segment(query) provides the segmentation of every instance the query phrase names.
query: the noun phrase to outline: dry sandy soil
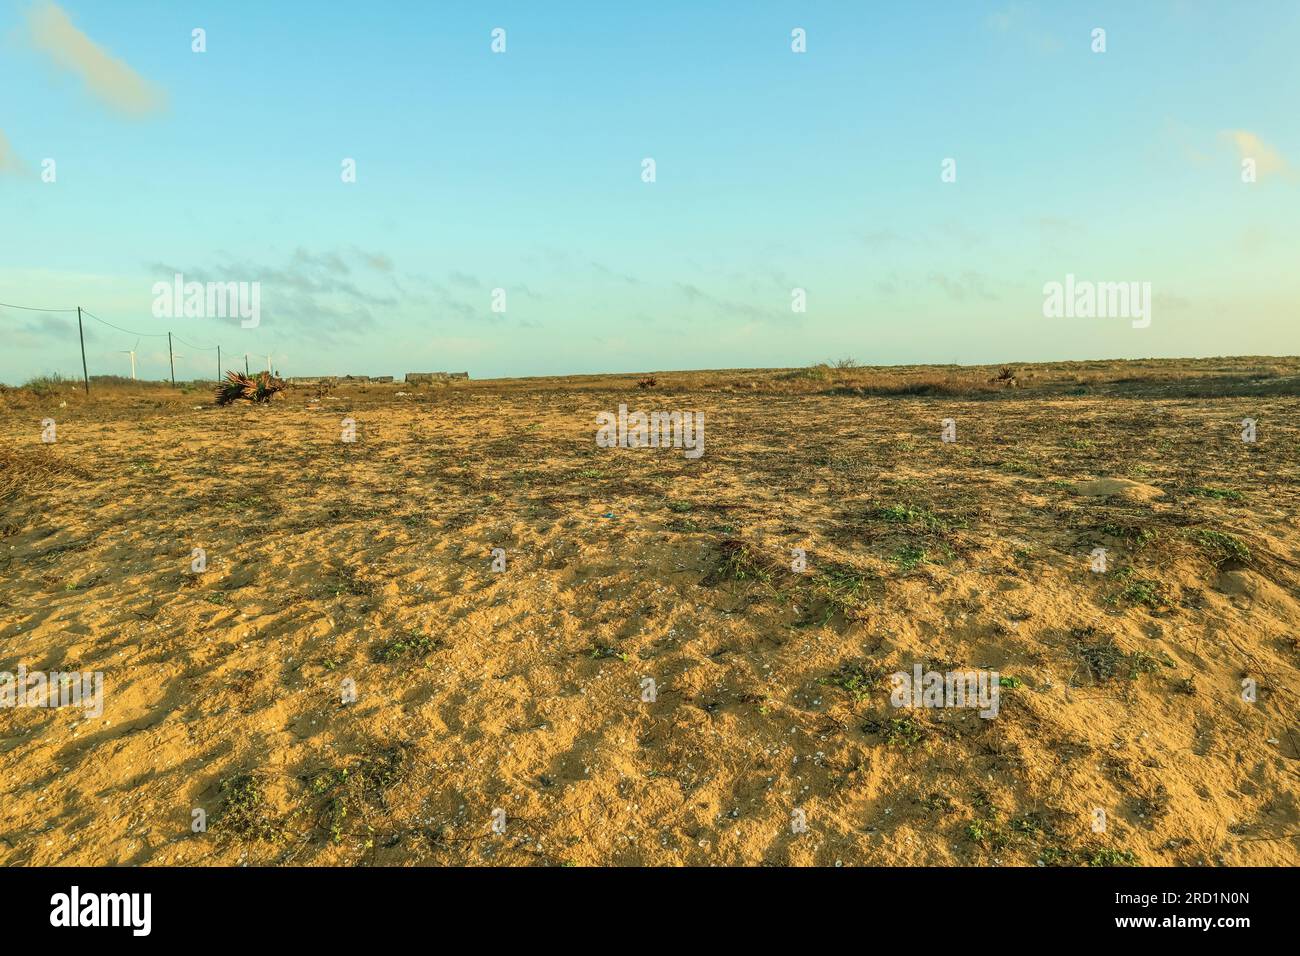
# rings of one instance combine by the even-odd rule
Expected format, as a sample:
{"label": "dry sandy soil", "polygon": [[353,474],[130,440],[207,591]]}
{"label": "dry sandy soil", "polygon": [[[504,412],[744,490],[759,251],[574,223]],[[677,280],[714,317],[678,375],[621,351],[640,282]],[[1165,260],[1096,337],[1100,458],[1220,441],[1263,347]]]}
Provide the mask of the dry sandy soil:
{"label": "dry sandy soil", "polygon": [[[0,670],[102,671],[103,715],[73,707],[0,709],[0,859],[7,865],[94,864],[899,865],[1294,865],[1300,861],[1298,424],[1299,360],[1270,358],[1021,366],[1016,387],[989,382],[998,369],[828,369],[663,373],[644,391],[633,376],[293,389],[271,406],[213,407],[207,386],[98,386],[88,399],[66,383],[0,391]],[[694,462],[675,449],[598,449],[594,416],[623,402],[635,409],[705,413],[705,455]],[[1000,713],[891,707],[889,673],[986,667],[1002,674]],[[57,420],[57,442],[41,443],[43,417]],[[340,441],[343,417],[357,420],[357,442]],[[1106,573],[1089,568],[1095,547],[1109,551]],[[957,442],[940,441],[942,418],[957,422]],[[206,549],[207,571],[191,573],[193,548]],[[1258,420],[1256,443],[1240,438],[1245,417]],[[807,571],[792,571],[793,548],[807,549]],[[803,810],[807,832],[792,833],[791,810]],[[505,549],[506,570],[493,571],[492,548]]]}

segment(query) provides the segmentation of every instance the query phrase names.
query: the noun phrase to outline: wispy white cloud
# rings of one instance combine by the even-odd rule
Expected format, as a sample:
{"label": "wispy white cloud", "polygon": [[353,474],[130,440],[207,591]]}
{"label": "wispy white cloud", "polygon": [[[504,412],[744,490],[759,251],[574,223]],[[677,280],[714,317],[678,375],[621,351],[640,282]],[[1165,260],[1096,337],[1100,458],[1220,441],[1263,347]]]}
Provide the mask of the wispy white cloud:
{"label": "wispy white cloud", "polygon": [[166,106],[167,96],[163,90],[142,77],[124,61],[114,56],[92,40],[76,26],[62,8],[50,0],[42,0],[31,8],[28,14],[28,24],[31,40],[35,47],[50,56],[56,65],[80,77],[89,92],[112,109],[131,116],[143,116],[160,111]]}
{"label": "wispy white cloud", "polygon": [[1265,142],[1255,133],[1244,130],[1230,130],[1220,133],[1221,138],[1231,142],[1242,160],[1250,159],[1254,161],[1256,174],[1259,180],[1271,175],[1289,175],[1291,171],[1288,162],[1276,148]]}
{"label": "wispy white cloud", "polygon": [[[265,325],[281,324],[283,328],[311,329],[321,342],[332,341],[333,336],[375,328],[380,316],[395,309],[410,308],[411,302],[396,289],[389,289],[391,278],[383,274],[367,278],[354,275],[350,263],[359,261],[368,264],[376,256],[388,261],[382,253],[368,253],[357,250],[317,250],[297,246],[286,258],[276,262],[256,261],[220,253],[210,264],[181,267],[172,263],[152,262],[143,264],[150,281],[171,281],[176,274],[183,275],[186,281],[209,282],[260,282]],[[237,322],[237,317],[216,321]]]}
{"label": "wispy white cloud", "polygon": [[25,166],[13,150],[3,131],[0,131],[0,174],[17,174],[25,171]]}
{"label": "wispy white cloud", "polygon": [[1043,54],[1058,53],[1064,48],[1060,38],[1038,27],[1037,23],[1042,19],[1034,6],[1023,2],[1013,2],[986,17],[986,25],[995,32],[1019,37],[1035,51]]}

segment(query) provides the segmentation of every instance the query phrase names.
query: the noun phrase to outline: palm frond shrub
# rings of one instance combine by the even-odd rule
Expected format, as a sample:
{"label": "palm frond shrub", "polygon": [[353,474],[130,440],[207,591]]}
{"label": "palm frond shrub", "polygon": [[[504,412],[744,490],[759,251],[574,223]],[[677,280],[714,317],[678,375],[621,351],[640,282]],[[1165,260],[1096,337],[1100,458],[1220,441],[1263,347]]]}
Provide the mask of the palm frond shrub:
{"label": "palm frond shrub", "polygon": [[215,394],[215,400],[218,405],[227,405],[237,401],[248,401],[256,403],[266,403],[285,388],[285,381],[266,372],[260,372],[251,376],[235,371],[228,371],[226,380],[218,384]]}

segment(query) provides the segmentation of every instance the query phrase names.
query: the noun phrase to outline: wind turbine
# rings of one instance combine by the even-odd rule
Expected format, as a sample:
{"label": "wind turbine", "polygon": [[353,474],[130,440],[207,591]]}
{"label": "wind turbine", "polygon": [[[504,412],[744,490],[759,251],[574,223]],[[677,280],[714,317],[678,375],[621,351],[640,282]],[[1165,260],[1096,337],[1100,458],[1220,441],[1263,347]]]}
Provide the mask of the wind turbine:
{"label": "wind turbine", "polygon": [[139,344],[139,338],[131,350],[117,350],[124,354],[129,354],[131,365],[131,377],[133,381],[136,380],[136,350]]}

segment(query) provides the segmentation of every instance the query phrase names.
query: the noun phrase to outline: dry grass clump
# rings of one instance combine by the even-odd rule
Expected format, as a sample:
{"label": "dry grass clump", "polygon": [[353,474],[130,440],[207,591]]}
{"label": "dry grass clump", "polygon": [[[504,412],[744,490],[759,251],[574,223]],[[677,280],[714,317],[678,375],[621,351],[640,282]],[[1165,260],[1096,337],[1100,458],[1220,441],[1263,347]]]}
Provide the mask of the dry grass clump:
{"label": "dry grass clump", "polygon": [[998,386],[976,373],[901,375],[867,375],[846,379],[839,385],[828,390],[826,394],[871,397],[939,396],[955,396],[972,395],[999,390]]}
{"label": "dry grass clump", "polygon": [[37,487],[47,486],[60,479],[71,479],[87,477],[79,468],[59,457],[49,445],[29,446],[2,444],[0,448],[0,502],[6,502]]}

